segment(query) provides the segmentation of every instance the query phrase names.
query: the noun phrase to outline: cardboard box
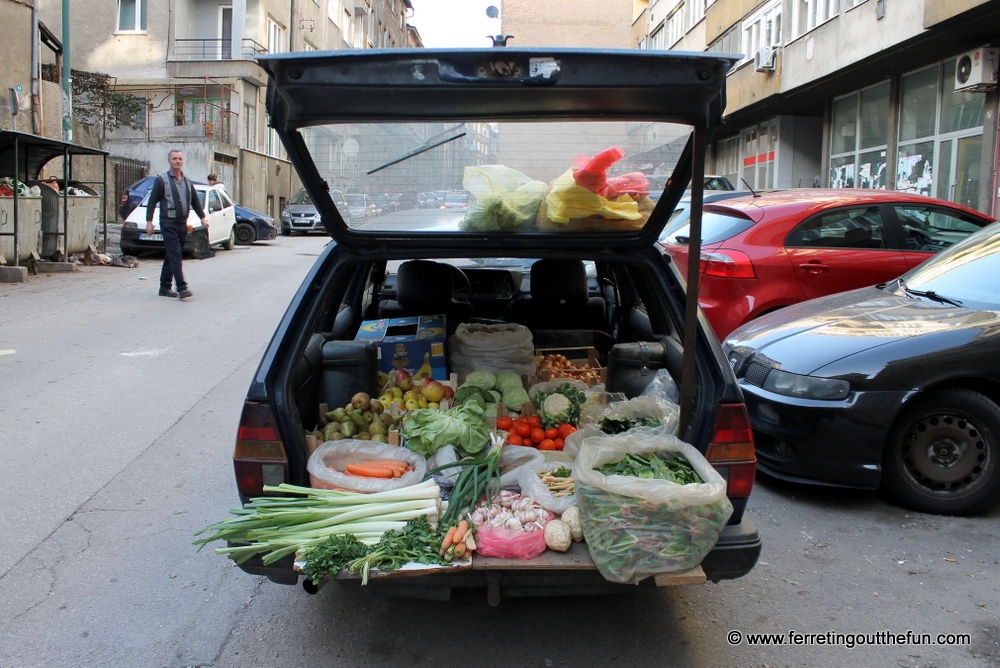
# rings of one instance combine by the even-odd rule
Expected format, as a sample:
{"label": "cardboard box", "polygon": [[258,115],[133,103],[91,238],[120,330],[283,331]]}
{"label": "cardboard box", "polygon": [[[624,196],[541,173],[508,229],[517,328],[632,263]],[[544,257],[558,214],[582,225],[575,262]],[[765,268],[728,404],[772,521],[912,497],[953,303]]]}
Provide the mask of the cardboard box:
{"label": "cardboard box", "polygon": [[562,377],[580,380],[590,385],[595,385],[606,382],[607,374],[607,369],[601,366],[597,356],[596,348],[590,347],[552,348],[535,349],[536,365],[547,355],[552,354],[564,355],[575,367],[583,367],[589,365],[590,369],[561,369],[557,370],[543,369],[537,369],[536,382],[543,382]]}
{"label": "cardboard box", "polygon": [[354,340],[370,340],[379,342],[378,366],[381,386],[387,381],[389,372],[396,369],[406,369],[413,378],[420,378],[426,376],[443,381],[448,379],[447,364],[445,349],[445,314],[364,321]]}

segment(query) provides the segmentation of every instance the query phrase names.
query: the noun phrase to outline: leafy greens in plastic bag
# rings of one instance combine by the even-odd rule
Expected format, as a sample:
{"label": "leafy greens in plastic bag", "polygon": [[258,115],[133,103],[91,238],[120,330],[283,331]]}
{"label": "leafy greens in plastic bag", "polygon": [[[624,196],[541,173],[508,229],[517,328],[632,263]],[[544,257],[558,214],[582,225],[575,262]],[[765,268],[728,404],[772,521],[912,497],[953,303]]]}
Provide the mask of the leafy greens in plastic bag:
{"label": "leafy greens in plastic bag", "polygon": [[408,448],[426,456],[430,456],[443,446],[450,444],[455,446],[460,458],[475,454],[481,451],[489,441],[490,426],[484,415],[486,406],[480,401],[467,401],[460,405],[446,410],[426,409],[414,411],[404,429]]}

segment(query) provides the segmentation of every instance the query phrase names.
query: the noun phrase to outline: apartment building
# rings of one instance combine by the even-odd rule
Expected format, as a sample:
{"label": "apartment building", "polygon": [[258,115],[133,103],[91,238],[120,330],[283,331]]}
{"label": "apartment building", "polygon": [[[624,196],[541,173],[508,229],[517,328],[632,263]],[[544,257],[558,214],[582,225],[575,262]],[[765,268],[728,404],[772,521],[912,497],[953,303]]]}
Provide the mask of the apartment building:
{"label": "apartment building", "polygon": [[[186,153],[186,171],[198,181],[215,172],[240,204],[278,216],[285,201],[301,186],[274,132],[267,128],[265,101],[267,77],[255,58],[260,54],[312,50],[406,47],[413,43],[405,18],[412,7],[410,0],[130,0],[70,0],[71,56],[74,69],[106,73],[116,78],[115,89],[142,99],[144,109],[132,127],[122,126],[107,135],[104,146],[114,156],[142,162],[152,174],[165,170],[167,151],[177,147]],[[62,26],[62,0],[37,0],[43,22],[52,27]]]}
{"label": "apartment building", "polygon": [[997,52],[989,48],[1000,46],[1000,2],[994,0],[717,0],[639,0],[633,23],[634,47],[652,49],[703,50],[740,54],[740,59],[728,74],[726,121],[713,143],[709,169],[756,188],[821,186],[895,189],[937,196],[998,216],[997,123],[999,98],[996,85]]}

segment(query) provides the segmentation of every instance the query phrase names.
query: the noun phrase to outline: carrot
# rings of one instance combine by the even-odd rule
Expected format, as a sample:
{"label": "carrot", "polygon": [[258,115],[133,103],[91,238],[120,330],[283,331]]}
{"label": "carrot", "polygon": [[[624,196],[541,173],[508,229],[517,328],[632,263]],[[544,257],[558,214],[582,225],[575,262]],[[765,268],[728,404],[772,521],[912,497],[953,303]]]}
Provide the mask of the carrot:
{"label": "carrot", "polygon": [[457,527],[453,525],[448,531],[442,543],[439,553],[442,557],[448,548],[452,545],[456,531]]}
{"label": "carrot", "polygon": [[454,538],[454,543],[459,543],[464,542],[466,536],[469,529],[469,523],[465,520],[461,520],[457,526],[457,529]]}
{"label": "carrot", "polygon": [[466,551],[466,547],[465,543],[457,543],[455,547],[454,554],[454,558],[459,558],[463,557]]}
{"label": "carrot", "polygon": [[382,467],[373,466],[358,464],[349,464],[346,468],[346,473],[375,478],[391,478],[392,474],[390,470]]}

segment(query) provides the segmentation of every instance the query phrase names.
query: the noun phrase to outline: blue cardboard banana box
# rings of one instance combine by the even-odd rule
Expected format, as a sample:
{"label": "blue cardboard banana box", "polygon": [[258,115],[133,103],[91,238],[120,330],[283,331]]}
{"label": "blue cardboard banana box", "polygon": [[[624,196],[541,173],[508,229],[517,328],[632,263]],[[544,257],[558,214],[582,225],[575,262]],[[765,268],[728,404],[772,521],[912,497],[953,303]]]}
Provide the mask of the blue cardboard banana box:
{"label": "blue cardboard banana box", "polygon": [[379,345],[378,367],[380,372],[380,380],[384,383],[388,378],[388,374],[395,369],[406,369],[413,378],[421,378],[426,376],[443,381],[448,379],[447,362],[445,350],[445,314],[363,321],[355,339],[360,340],[377,341]]}

